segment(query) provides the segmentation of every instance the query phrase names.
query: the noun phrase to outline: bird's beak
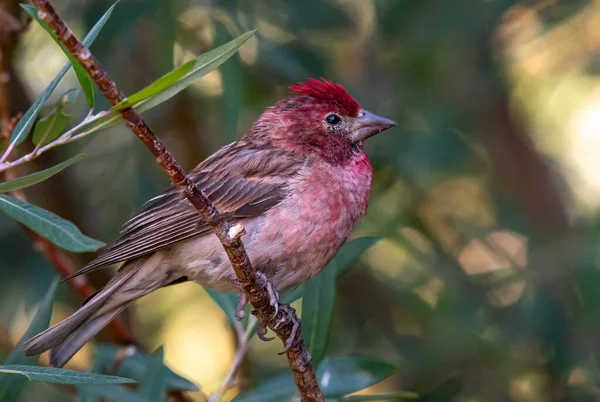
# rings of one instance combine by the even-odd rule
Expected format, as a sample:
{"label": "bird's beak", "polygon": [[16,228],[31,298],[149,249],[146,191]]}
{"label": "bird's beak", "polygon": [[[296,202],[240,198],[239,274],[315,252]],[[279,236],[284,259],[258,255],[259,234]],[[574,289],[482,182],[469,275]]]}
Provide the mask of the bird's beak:
{"label": "bird's beak", "polygon": [[374,114],[365,110],[361,110],[353,126],[353,130],[352,139],[353,143],[361,142],[362,141],[389,128],[396,126],[396,122],[391,120]]}

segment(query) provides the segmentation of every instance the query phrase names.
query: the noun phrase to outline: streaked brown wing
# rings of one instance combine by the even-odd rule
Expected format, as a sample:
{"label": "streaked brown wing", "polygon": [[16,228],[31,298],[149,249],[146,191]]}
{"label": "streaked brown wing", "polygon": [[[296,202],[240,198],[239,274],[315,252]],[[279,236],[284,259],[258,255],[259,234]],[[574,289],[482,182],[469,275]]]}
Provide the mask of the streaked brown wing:
{"label": "streaked brown wing", "polygon": [[[193,179],[219,210],[232,222],[240,218],[258,216],[279,203],[289,195],[289,182],[305,164],[305,158],[279,149],[253,147],[251,143],[239,141],[225,147],[207,159],[190,173]],[[65,281],[82,274],[119,262],[136,258],[155,251],[187,238],[205,233],[210,229],[187,200],[183,198],[176,187],[172,186],[153,199],[135,216],[123,225],[121,238],[102,255],[74,274],[64,279]]]}

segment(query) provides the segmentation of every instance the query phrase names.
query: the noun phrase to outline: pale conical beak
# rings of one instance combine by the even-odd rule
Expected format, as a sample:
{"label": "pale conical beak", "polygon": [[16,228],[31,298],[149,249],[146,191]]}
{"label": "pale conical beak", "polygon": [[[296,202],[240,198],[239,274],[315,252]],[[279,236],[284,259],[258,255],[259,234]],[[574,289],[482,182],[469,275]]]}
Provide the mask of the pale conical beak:
{"label": "pale conical beak", "polygon": [[398,125],[394,121],[374,114],[365,110],[361,110],[358,117],[353,126],[353,130],[352,139],[354,143],[360,142],[387,129]]}

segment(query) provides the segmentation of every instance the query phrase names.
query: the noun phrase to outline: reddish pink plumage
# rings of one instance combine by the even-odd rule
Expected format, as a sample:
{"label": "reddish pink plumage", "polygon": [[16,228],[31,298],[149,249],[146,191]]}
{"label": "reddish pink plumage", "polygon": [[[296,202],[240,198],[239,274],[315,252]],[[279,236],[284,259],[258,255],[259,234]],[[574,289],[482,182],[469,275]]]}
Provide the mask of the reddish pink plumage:
{"label": "reddish pink plumage", "polygon": [[[242,139],[224,148],[198,166],[192,173],[192,178],[226,216],[242,223],[245,229],[243,242],[254,267],[267,276],[279,292],[297,286],[320,272],[334,256],[367,210],[372,180],[372,167],[361,145],[364,139],[394,125],[391,121],[361,110],[360,105],[342,86],[327,80],[310,79],[289,87],[299,95],[281,100],[266,110]],[[126,225],[124,236],[89,268],[94,269],[117,262],[126,261],[106,287],[83,306],[82,310],[25,343],[24,350],[30,356],[51,349],[50,360],[54,366],[61,366],[108,321],[134,300],[156,289],[181,280],[190,280],[224,291],[239,291],[239,285],[222,245],[173,187],[165,192]],[[337,114],[337,123],[329,120],[330,114]]]}
{"label": "reddish pink plumage", "polygon": [[319,100],[330,101],[336,103],[344,109],[345,114],[352,117],[356,117],[358,114],[361,108],[358,102],[348,93],[344,87],[331,81],[321,78],[321,80],[310,78],[308,80],[289,87],[289,89],[299,94],[309,96]]}

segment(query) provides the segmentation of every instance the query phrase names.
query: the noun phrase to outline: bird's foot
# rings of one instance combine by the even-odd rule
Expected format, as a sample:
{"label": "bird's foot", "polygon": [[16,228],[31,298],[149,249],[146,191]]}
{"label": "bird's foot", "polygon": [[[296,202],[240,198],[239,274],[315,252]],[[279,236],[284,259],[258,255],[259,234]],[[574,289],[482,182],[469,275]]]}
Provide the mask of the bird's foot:
{"label": "bird's foot", "polygon": [[277,291],[272,284],[267,278],[265,274],[260,271],[257,271],[257,275],[262,281],[263,285],[266,289],[269,296],[269,300],[270,304],[274,309],[274,313],[270,319],[271,320],[277,316],[279,309],[279,295]]}
{"label": "bird's foot", "polygon": [[[290,321],[293,325],[288,338],[285,343],[285,347],[283,351],[278,354],[284,354],[288,352],[297,339],[298,331],[300,327],[300,321],[296,315],[294,309],[288,305],[281,305],[278,310],[283,313],[280,319],[275,322],[271,322],[276,318],[274,316],[268,323],[276,330],[290,323]],[[258,320],[257,335],[262,341],[270,341],[276,338],[274,337],[266,337],[267,329],[267,324],[260,319]],[[257,315],[256,311],[252,310],[251,314]]]}
{"label": "bird's foot", "polygon": [[266,324],[262,321],[258,320],[257,332],[257,336],[263,341],[267,342],[272,340],[276,338],[274,337],[268,337],[266,336],[267,332],[267,328]]}
{"label": "bird's foot", "polygon": [[284,313],[282,319],[275,323],[274,328],[278,329],[287,324],[291,322],[293,325],[289,336],[285,343],[285,349],[278,354],[284,354],[288,352],[293,345],[296,340],[299,328],[300,328],[300,321],[295,313],[295,309],[290,306],[286,304],[281,306],[282,313]]}
{"label": "bird's foot", "polygon": [[[257,275],[261,280],[269,296],[269,304],[273,307],[274,311],[271,317],[265,321],[258,319],[257,336],[264,341],[271,341],[276,337],[267,337],[267,324],[270,324],[273,328],[278,329],[292,322],[292,328],[289,336],[285,343],[285,348],[280,354],[284,354],[288,352],[296,340],[300,325],[300,321],[296,315],[294,309],[288,305],[280,305],[279,300],[279,294],[263,272],[257,271]],[[239,320],[243,319],[245,315],[244,309],[248,301],[247,295],[241,290],[240,299],[235,311],[236,318]],[[283,313],[277,321],[273,322],[280,311]],[[256,316],[257,312],[253,310],[251,313]]]}
{"label": "bird's foot", "polygon": [[[279,295],[277,291],[272,284],[267,278],[265,274],[258,270],[256,273],[266,290],[269,296],[269,304],[273,307],[274,311],[270,319],[273,319],[278,314],[279,308]],[[245,316],[245,307],[248,303],[248,298],[241,286],[237,280],[231,282],[237,287],[240,288],[240,299],[237,306],[235,310],[235,315],[238,321],[241,321]]]}

